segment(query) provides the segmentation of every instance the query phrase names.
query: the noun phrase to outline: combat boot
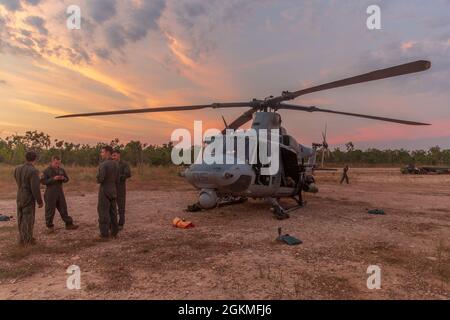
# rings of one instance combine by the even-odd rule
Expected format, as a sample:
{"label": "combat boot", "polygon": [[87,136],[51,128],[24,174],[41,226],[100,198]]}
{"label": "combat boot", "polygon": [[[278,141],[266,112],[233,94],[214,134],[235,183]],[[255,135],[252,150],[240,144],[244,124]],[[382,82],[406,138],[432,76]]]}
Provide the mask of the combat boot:
{"label": "combat boot", "polygon": [[70,225],[66,225],[65,229],[68,230],[75,230],[79,228],[79,226],[74,224],[68,224]]}
{"label": "combat boot", "polygon": [[49,234],[53,234],[55,233],[55,229],[54,226],[50,226],[52,227],[47,227],[47,229],[46,233]]}

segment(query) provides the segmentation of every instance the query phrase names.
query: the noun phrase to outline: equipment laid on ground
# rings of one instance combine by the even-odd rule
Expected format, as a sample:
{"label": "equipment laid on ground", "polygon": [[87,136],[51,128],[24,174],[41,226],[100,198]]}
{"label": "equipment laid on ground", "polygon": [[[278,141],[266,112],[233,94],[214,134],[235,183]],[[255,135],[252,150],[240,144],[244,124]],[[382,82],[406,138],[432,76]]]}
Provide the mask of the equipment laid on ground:
{"label": "equipment laid on ground", "polygon": [[291,246],[296,245],[302,244],[303,243],[301,240],[294,237],[288,234],[282,235],[282,227],[278,228],[278,234],[277,241],[284,243]]}
{"label": "equipment laid on ground", "polygon": [[371,210],[367,210],[368,214],[375,215],[384,215],[386,214],[384,210],[382,209],[369,209]]}
{"label": "equipment laid on ground", "polygon": [[184,229],[194,228],[195,227],[193,223],[191,221],[187,221],[183,219],[177,217],[173,219],[172,223],[174,227]]}
{"label": "equipment laid on ground", "polygon": [[[317,150],[322,150],[323,157],[328,147],[325,132],[323,144],[314,144],[311,148],[298,143],[282,126],[281,115],[277,112],[281,110],[330,113],[407,125],[429,125],[425,123],[325,109],[314,106],[305,106],[290,104],[286,102],[311,93],[409,74],[424,71],[432,67],[429,61],[421,60],[352,77],[308,88],[293,92],[285,91],[279,96],[242,102],[216,103],[204,105],[195,105],[172,107],[162,107],[67,115],[58,118],[84,117],[128,114],[198,110],[210,108],[216,109],[237,108],[250,108],[230,124],[226,124],[226,129],[236,130],[253,119],[252,129],[258,133],[278,129],[280,137],[278,144],[280,150],[279,169],[274,175],[264,175],[260,172],[266,167],[260,162],[253,164],[245,162],[241,165],[238,160],[235,164],[210,164],[204,163],[191,165],[184,174],[189,183],[200,190],[198,204],[204,209],[211,209],[224,202],[231,204],[240,203],[248,198],[269,200],[278,219],[288,218],[288,212],[303,207],[302,192],[318,193],[313,174],[316,167]],[[295,199],[297,204],[291,208],[284,208],[279,204],[278,199],[287,197]],[[223,153],[224,158],[230,156],[237,159],[237,153],[235,149],[233,154]]]}
{"label": "equipment laid on ground", "polygon": [[13,216],[8,216],[0,214],[0,222],[5,222],[9,221],[13,219]]}
{"label": "equipment laid on ground", "polygon": [[433,166],[421,167],[417,167],[414,165],[409,165],[409,166],[402,168],[401,169],[401,173],[404,174],[414,174],[421,175],[440,174],[450,174],[450,167],[439,167]]}

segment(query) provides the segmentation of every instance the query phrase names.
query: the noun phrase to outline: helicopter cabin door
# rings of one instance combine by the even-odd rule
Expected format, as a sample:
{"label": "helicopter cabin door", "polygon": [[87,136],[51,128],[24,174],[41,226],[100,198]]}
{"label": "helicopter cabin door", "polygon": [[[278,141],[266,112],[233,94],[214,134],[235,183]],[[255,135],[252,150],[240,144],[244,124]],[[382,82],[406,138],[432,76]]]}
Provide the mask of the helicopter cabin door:
{"label": "helicopter cabin door", "polygon": [[298,184],[300,177],[299,172],[300,174],[300,168],[298,162],[297,152],[296,152],[291,148],[282,146],[280,149],[281,153],[281,162],[283,170],[283,174],[281,184],[282,187],[294,187]]}

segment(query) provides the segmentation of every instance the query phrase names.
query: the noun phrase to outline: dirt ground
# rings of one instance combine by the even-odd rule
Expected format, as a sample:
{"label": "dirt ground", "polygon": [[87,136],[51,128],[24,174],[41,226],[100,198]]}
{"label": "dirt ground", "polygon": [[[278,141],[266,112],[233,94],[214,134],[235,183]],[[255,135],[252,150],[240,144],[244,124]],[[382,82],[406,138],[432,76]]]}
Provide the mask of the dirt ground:
{"label": "dirt ground", "polygon": [[[37,214],[35,233],[38,245],[24,249],[17,245],[16,220],[0,223],[0,299],[450,299],[450,176],[402,176],[397,169],[352,169],[350,173],[351,185],[338,185],[339,173],[323,172],[316,174],[321,193],[307,196],[308,206],[291,214],[290,220],[278,221],[273,218],[268,203],[251,199],[246,203],[205,212],[187,213],[183,211],[186,206],[195,202],[197,192],[186,183],[171,176],[162,176],[149,182],[135,179],[130,183],[126,228],[117,239],[105,243],[97,241],[98,235],[95,186],[87,187],[88,192],[68,186],[68,201],[71,214],[80,226],[78,231],[66,231],[60,219],[56,218],[57,232],[52,235],[46,234],[42,208]],[[78,265],[81,270],[81,290],[66,289],[67,269],[70,265]],[[381,290],[367,289],[367,267],[376,264],[381,268]],[[0,213],[15,215],[15,203],[12,192],[4,190],[0,199]],[[276,241],[278,227],[303,241],[300,246],[287,246]],[[195,223],[195,228],[187,230],[175,229],[170,223],[175,216],[185,218]],[[384,216],[368,215],[365,209],[382,208],[387,212]]]}

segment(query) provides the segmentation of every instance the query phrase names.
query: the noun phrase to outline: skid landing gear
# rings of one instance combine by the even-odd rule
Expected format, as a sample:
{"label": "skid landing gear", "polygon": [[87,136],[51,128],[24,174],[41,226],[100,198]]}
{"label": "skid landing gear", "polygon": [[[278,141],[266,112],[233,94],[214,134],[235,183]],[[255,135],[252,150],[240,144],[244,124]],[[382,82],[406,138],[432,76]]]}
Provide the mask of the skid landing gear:
{"label": "skid landing gear", "polygon": [[270,203],[272,204],[272,208],[271,209],[274,214],[275,218],[279,220],[284,220],[290,218],[290,217],[289,213],[299,209],[305,206],[306,202],[302,200],[302,196],[296,196],[292,197],[297,203],[298,204],[288,208],[283,208],[278,201],[278,199],[274,198],[269,198]]}
{"label": "skid landing gear", "polygon": [[238,204],[244,203],[244,202],[248,201],[248,198],[244,197],[240,197],[226,196],[227,197],[220,198],[217,204],[217,207],[223,207]]}

